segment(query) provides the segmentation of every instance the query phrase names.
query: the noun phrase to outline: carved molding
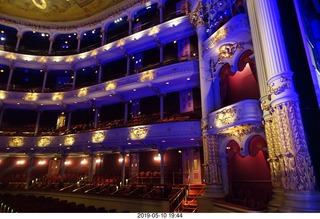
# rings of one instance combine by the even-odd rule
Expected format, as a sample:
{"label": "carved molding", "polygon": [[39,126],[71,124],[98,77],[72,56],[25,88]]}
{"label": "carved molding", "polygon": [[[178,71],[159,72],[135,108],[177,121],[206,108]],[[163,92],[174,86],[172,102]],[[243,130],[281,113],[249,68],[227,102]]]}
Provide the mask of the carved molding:
{"label": "carved molding", "polygon": [[283,103],[279,104],[274,107],[274,112],[273,116],[276,128],[273,129],[278,132],[279,152],[278,157],[282,173],[282,185],[284,189],[299,191],[313,191],[315,187],[315,177],[313,173],[313,169],[304,133],[298,101],[288,101]]}

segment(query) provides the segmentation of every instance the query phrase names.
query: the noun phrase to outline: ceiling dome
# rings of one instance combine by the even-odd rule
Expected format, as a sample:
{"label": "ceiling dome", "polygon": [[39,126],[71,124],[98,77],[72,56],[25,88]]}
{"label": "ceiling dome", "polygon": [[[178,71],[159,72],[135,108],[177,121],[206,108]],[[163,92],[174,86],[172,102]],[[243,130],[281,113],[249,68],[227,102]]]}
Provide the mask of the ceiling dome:
{"label": "ceiling dome", "polygon": [[118,4],[124,0],[23,0],[25,1],[17,0],[0,0],[0,14],[11,17],[36,21],[45,22],[66,22],[83,20],[87,18],[91,17],[104,11]]}

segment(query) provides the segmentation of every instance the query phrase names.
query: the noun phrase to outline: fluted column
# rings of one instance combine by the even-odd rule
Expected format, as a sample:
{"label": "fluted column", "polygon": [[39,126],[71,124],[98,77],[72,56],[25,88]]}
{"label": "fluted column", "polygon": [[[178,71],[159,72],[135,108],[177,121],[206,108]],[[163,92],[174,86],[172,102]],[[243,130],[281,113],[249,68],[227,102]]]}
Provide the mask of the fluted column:
{"label": "fluted column", "polygon": [[261,44],[261,40],[259,33],[258,19],[254,7],[255,1],[251,0],[246,2],[249,13],[249,19],[253,44],[254,50],[254,56],[257,73],[258,81],[259,85],[260,95],[261,108],[263,112],[264,125],[265,129],[266,140],[268,147],[268,160],[270,168],[271,177],[273,188],[272,200],[269,203],[268,207],[268,211],[275,212],[279,210],[279,207],[283,205],[283,199],[284,191],[282,187],[281,178],[281,171],[278,157],[277,157],[280,152],[280,146],[278,140],[277,142],[278,137],[277,128],[273,121],[273,117],[270,112],[270,100],[268,96],[267,85],[267,75],[264,61],[263,52]]}
{"label": "fluted column", "polygon": [[[313,169],[303,126],[298,96],[295,90],[293,79],[293,73],[290,68],[289,62],[282,32],[278,9],[276,0],[257,0],[250,2],[251,0],[247,2],[252,9],[248,11],[250,16],[255,14],[263,56],[267,86],[268,99],[270,102],[265,106],[270,107],[270,113],[272,125],[267,123],[266,129],[268,147],[269,148],[270,139],[275,138],[269,154],[274,161],[270,160],[273,173],[272,179],[275,186],[281,180],[281,185],[284,190],[284,200],[282,206],[278,207],[280,212],[311,212],[320,210],[320,195],[318,191],[315,191],[315,177],[313,173]],[[279,168],[281,173],[278,180]]]}

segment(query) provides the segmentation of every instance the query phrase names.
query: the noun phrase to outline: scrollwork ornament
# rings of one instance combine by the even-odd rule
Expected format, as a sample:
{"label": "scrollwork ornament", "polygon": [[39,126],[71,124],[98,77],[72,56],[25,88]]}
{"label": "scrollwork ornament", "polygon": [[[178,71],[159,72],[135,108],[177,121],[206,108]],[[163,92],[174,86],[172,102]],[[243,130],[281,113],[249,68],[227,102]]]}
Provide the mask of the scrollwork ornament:
{"label": "scrollwork ornament", "polygon": [[291,80],[287,78],[283,77],[281,77],[279,81],[280,81],[280,85],[277,84],[279,83],[274,83],[274,82],[269,84],[268,87],[268,91],[269,95],[278,95],[284,92],[285,92],[285,90],[290,88],[292,87],[291,82]]}

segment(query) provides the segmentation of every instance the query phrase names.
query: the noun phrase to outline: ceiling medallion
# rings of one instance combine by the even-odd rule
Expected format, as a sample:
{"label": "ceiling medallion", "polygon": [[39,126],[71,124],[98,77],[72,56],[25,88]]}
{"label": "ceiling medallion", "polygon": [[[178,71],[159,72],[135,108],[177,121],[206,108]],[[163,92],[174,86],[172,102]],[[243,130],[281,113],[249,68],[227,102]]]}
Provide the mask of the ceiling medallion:
{"label": "ceiling medallion", "polygon": [[47,5],[47,4],[45,0],[32,0],[32,1],[36,7],[38,7],[40,9],[46,9]]}

